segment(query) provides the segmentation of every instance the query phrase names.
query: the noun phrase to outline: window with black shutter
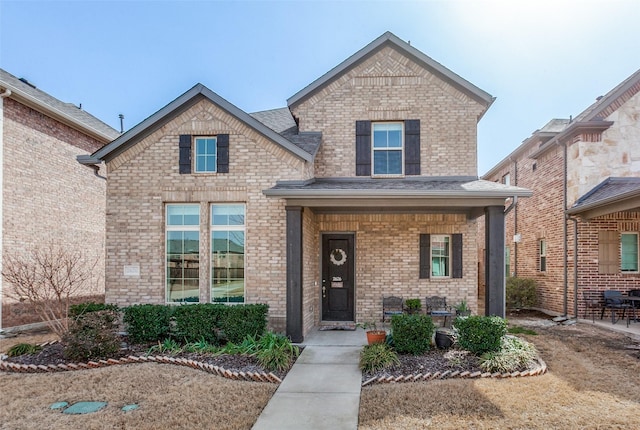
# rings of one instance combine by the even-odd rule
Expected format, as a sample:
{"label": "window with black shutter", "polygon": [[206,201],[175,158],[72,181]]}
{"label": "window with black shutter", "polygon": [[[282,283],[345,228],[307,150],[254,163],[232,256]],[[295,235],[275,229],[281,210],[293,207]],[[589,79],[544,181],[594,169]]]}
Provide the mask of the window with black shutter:
{"label": "window with black shutter", "polygon": [[385,122],[356,121],[356,176],[395,177],[409,175],[420,175],[421,171],[420,164],[420,120],[405,120],[407,121]]}
{"label": "window with black shutter", "polygon": [[433,234],[420,234],[420,254],[419,258],[420,266],[419,270],[421,279],[434,278],[463,278],[463,245],[462,234],[445,235]]}
{"label": "window with black shutter", "polygon": [[182,174],[188,174],[192,173],[192,168],[194,173],[229,173],[229,134],[221,134],[216,136],[200,136],[194,137],[190,135],[180,135],[179,140],[179,172]]}

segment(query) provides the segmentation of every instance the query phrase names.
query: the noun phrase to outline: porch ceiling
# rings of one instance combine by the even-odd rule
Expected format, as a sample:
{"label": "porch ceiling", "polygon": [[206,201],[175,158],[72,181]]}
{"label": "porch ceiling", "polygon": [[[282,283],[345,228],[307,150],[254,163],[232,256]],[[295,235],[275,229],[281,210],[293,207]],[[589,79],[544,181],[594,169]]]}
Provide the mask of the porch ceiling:
{"label": "porch ceiling", "polygon": [[263,191],[266,196],[286,199],[288,205],[309,207],[319,211],[344,212],[418,212],[466,213],[477,216],[482,212],[481,208],[489,206],[503,206],[507,197],[531,197],[531,190],[478,179],[474,177],[415,177],[411,178],[378,179],[374,178],[317,178],[307,181],[296,181],[278,182],[273,188]]}

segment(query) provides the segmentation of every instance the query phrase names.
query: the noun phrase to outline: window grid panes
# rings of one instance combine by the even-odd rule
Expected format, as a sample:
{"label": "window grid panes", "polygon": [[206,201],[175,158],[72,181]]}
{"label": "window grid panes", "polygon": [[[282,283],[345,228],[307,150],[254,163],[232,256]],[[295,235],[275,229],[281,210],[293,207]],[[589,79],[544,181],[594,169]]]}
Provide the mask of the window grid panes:
{"label": "window grid panes", "polygon": [[510,277],[511,275],[510,256],[510,249],[507,245],[505,248],[505,277]]}
{"label": "window grid panes", "polygon": [[199,137],[195,139],[195,162],[196,164],[195,168],[196,172],[216,172],[217,162],[217,139],[214,137]]}
{"label": "window grid panes", "polygon": [[211,210],[211,301],[219,303],[244,303],[245,291],[244,262],[245,252],[245,204],[213,204]]}
{"label": "window grid panes", "polygon": [[547,258],[546,251],[547,251],[546,246],[546,241],[544,240],[540,240],[539,245],[539,251],[540,271],[542,272],[546,272],[546,256]]}
{"label": "window grid panes", "polygon": [[450,277],[450,236],[446,235],[431,235],[431,277]]}
{"label": "window grid panes", "polygon": [[167,302],[199,302],[199,234],[200,222],[199,205],[188,205],[171,204],[166,206],[166,297]]}
{"label": "window grid panes", "polygon": [[621,236],[621,272],[638,272],[638,233],[623,233]]}
{"label": "window grid panes", "polygon": [[374,123],[372,136],[373,140],[373,149],[372,153],[373,161],[373,175],[402,175],[404,163],[403,160],[403,123]]}

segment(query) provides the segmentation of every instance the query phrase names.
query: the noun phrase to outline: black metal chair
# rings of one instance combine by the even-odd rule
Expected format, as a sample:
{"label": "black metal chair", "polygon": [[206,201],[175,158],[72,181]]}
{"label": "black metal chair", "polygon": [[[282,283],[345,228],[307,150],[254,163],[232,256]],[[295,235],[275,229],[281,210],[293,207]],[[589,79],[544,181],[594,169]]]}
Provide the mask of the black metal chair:
{"label": "black metal chair", "polygon": [[394,296],[389,296],[387,297],[383,297],[383,316],[382,321],[385,322],[388,318],[390,319],[393,315],[402,314],[404,311],[404,301],[402,297]]}
{"label": "black metal chair", "polygon": [[611,311],[612,324],[616,324],[616,322],[621,318],[616,318],[616,312],[622,310],[622,318],[624,319],[625,314],[627,309],[631,309],[631,305],[628,303],[626,303],[624,297],[620,291],[614,290],[607,290],[603,292],[604,302],[602,308],[601,316],[601,320],[603,319],[604,313],[607,308]]}
{"label": "black metal chair", "polygon": [[585,318],[587,318],[587,312],[589,309],[591,310],[592,322],[595,322],[595,317],[596,309],[600,309],[602,305],[598,297],[588,292],[583,290],[582,294],[585,307]]}
{"label": "black metal chair", "polygon": [[[640,301],[632,301],[630,304],[632,308],[632,312],[629,312],[628,317],[627,325],[629,325],[629,318],[630,320],[632,313],[633,315],[633,321],[638,322],[637,312],[640,310]],[[640,297],[640,289],[633,289],[628,291],[628,296],[636,297]]]}
{"label": "black metal chair", "polygon": [[456,314],[454,309],[446,304],[446,297],[436,296],[432,296],[425,299],[426,313],[432,317],[444,317],[443,326],[447,327],[447,318],[449,317],[453,318]]}

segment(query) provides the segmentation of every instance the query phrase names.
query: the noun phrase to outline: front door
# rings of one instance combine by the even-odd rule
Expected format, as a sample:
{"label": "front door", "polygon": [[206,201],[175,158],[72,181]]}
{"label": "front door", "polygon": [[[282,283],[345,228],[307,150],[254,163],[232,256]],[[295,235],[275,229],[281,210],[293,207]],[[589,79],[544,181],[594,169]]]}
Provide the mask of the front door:
{"label": "front door", "polygon": [[354,275],[355,271],[354,234],[327,234],[322,236],[322,321],[354,321]]}

